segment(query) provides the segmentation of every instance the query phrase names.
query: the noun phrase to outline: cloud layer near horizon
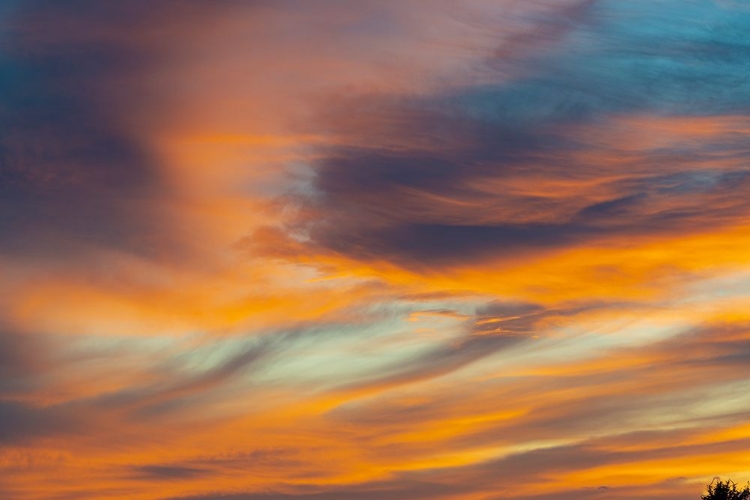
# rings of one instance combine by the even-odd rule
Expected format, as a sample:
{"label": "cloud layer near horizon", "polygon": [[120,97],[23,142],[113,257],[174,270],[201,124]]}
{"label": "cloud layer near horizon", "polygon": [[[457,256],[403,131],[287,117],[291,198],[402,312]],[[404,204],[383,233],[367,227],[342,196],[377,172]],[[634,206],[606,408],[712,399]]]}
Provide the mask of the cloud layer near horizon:
{"label": "cloud layer near horizon", "polygon": [[0,1],[0,497],[12,499],[258,500],[325,499],[693,499],[714,475],[750,478],[750,314],[750,196],[750,108],[750,11],[740,2],[703,0],[371,1],[49,1]]}

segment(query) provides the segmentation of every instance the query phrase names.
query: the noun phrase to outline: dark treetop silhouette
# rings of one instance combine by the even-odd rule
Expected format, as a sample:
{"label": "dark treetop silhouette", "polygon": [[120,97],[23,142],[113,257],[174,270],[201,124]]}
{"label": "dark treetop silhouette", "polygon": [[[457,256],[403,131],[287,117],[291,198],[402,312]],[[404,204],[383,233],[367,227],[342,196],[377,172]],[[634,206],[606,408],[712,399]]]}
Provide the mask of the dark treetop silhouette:
{"label": "dark treetop silhouette", "polygon": [[702,500],[750,500],[750,482],[743,489],[738,489],[737,485],[734,481],[730,480],[723,481],[719,479],[716,479],[707,486],[707,493],[701,496]]}

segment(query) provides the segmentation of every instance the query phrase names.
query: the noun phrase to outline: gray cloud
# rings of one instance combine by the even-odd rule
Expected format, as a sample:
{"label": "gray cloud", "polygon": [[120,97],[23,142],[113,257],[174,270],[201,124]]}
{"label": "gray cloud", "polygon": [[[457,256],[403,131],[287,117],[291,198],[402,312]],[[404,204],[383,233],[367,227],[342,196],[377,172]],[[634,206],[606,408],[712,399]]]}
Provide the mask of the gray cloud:
{"label": "gray cloud", "polygon": [[[696,1],[683,9],[673,2],[634,4],[625,11],[614,2],[589,2],[566,28],[553,55],[543,51],[520,62],[504,61],[523,66],[523,76],[510,82],[452,91],[439,96],[407,98],[344,96],[333,100],[325,117],[332,131],[348,133],[353,115],[363,120],[362,131],[353,133],[376,137],[368,146],[332,148],[315,166],[314,194],[306,205],[316,217],[288,230],[310,236],[309,246],[362,259],[384,259],[417,269],[463,262],[467,259],[543,252],[615,237],[667,235],[701,230],[738,220],[747,214],[748,169],[740,161],[750,149],[745,136],[730,133],[716,138],[698,139],[698,143],[625,152],[590,139],[590,129],[609,134],[616,144],[618,132],[610,120],[614,117],[635,117],[647,114],[675,119],[748,114],[745,99],[750,83],[746,62],[750,51],[741,33],[750,23],[748,15],[710,16],[713,6]],[[563,185],[586,181],[590,187],[574,195],[560,196],[554,190],[533,195],[533,186],[540,182]],[[578,153],[597,150],[605,157],[621,157],[627,166],[582,163]],[[277,235],[269,252],[285,252]],[[519,183],[528,187],[525,193],[514,189]],[[715,161],[732,166],[716,170]],[[660,29],[638,29],[642,24]]]}

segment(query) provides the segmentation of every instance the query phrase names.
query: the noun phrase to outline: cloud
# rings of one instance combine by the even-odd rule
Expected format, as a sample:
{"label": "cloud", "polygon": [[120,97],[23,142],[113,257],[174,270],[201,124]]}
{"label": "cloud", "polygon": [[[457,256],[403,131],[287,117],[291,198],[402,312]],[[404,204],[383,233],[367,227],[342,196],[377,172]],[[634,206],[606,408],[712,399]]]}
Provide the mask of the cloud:
{"label": "cloud", "polygon": [[412,484],[401,485],[395,488],[389,484],[382,484],[364,485],[360,488],[354,489],[338,489],[333,491],[290,494],[282,493],[245,493],[213,494],[184,497],[173,497],[168,500],[215,500],[219,499],[238,500],[291,500],[295,499],[308,500],[316,500],[326,498],[338,500],[349,499],[355,497],[370,500],[378,500],[384,498],[390,498],[398,500],[431,498],[450,498],[459,488],[443,485],[413,482]]}
{"label": "cloud", "polygon": [[[666,172],[655,160],[669,154],[669,150],[645,151],[629,165],[632,176],[618,171],[620,166],[575,160],[580,150],[597,151],[598,145],[587,145],[583,136],[578,143],[543,132],[525,141],[511,138],[503,150],[504,129],[499,128],[494,136],[487,132],[476,149],[470,142],[460,153],[445,153],[416,150],[412,152],[354,151],[324,161],[315,178],[319,194],[310,199],[318,218],[306,228],[314,245],[362,260],[384,259],[415,267],[455,263],[465,259],[561,249],[602,240],[704,230],[719,224],[733,224],[746,209],[744,200],[746,169],[722,159],[721,163],[695,165],[695,159],[683,160],[675,150],[672,168],[682,164],[683,172]],[[431,117],[424,122],[440,123],[450,131],[451,118]],[[735,156],[743,154],[747,146],[741,142],[733,146]],[[602,161],[617,155],[618,151],[600,151]],[[566,145],[557,150],[551,149],[555,141]],[[425,130],[416,122],[413,129]],[[728,163],[726,171],[717,170]]]}
{"label": "cloud", "polygon": [[178,480],[185,480],[204,475],[209,472],[205,470],[191,467],[158,465],[147,465],[143,466],[134,467],[133,470],[137,477],[149,480],[152,479],[169,481]]}
{"label": "cloud", "polygon": [[[648,450],[641,453],[624,453],[599,449],[589,445],[557,447],[512,455],[504,459],[466,467],[405,473],[390,481],[358,484],[356,488],[336,488],[317,493],[314,488],[306,488],[288,493],[222,493],[180,497],[180,499],[211,500],[222,498],[245,500],[279,499],[360,498],[384,499],[389,498],[439,498],[454,499],[478,490],[490,498],[552,498],[553,493],[518,493],[530,483],[536,483],[537,491],[543,491],[550,474],[609,465],[625,466],[652,452]],[[699,485],[686,482],[684,478],[648,484],[607,486],[603,485],[557,490],[554,494],[564,498],[627,498],[635,496],[649,498],[678,498],[678,495],[693,494],[700,489]],[[672,456],[686,450],[663,450],[660,458]],[[735,447],[742,445],[736,442]]]}
{"label": "cloud", "polygon": [[103,245],[148,253],[153,250],[143,244],[153,228],[148,227],[156,214],[131,201],[152,195],[162,188],[154,159],[130,132],[118,107],[127,92],[134,92],[124,82],[126,75],[148,64],[151,54],[116,37],[137,31],[144,22],[133,7],[115,12],[104,7],[89,9],[83,19],[76,14],[86,2],[63,6],[50,2],[33,2],[13,9],[5,21],[3,86],[6,102],[0,120],[3,132],[0,142],[0,190],[2,202],[0,225],[3,253],[40,255],[48,259],[71,253],[82,244]]}
{"label": "cloud", "polygon": [[741,475],[748,471],[748,244],[747,14],[729,2],[516,0],[418,1],[136,2],[75,2],[34,1],[4,6],[0,89],[8,101],[0,111],[0,466],[1,488],[20,500],[44,498],[300,499],[623,498],[665,499],[694,496],[715,473]]}
{"label": "cloud", "polygon": [[83,422],[72,415],[63,407],[38,407],[21,402],[11,401],[0,402],[0,441],[6,445],[32,445],[34,441],[40,438],[64,434],[74,434],[83,430]]}
{"label": "cloud", "polygon": [[[708,25],[693,22],[709,7],[693,4],[676,17],[667,3],[658,7],[634,6],[626,11],[606,2],[586,5],[586,14],[561,40],[555,53],[527,57],[522,63],[525,75],[496,85],[467,86],[430,96],[344,96],[332,98],[325,116],[331,128],[352,139],[343,147],[332,147],[314,165],[313,191],[299,225],[289,230],[309,236],[311,246],[362,260],[387,260],[408,268],[435,268],[459,263],[466,259],[552,251],[599,241],[700,231],[718,224],[733,224],[748,210],[744,202],[746,167],[733,161],[747,153],[747,144],[732,128],[708,138],[700,128],[674,141],[624,153],[623,125],[645,115],[658,117],[676,127],[699,120],[707,127],[720,127],[730,113],[743,114],[744,77],[742,40],[731,35],[747,23],[746,16],[714,17]],[[640,19],[648,26],[663,26],[661,30],[636,29]],[[358,137],[369,137],[369,143],[352,148]],[[687,135],[702,142],[689,145]]]}
{"label": "cloud", "polygon": [[274,352],[274,345],[283,341],[279,338],[274,338],[269,341],[262,341],[240,350],[238,354],[233,353],[220,361],[216,366],[202,372],[185,374],[178,371],[166,374],[163,380],[138,387],[130,386],[121,391],[99,395],[94,400],[86,402],[87,406],[106,411],[126,409],[137,419],[161,418],[193,406],[204,404],[203,398],[208,395],[217,395],[223,387],[242,374],[255,369]]}
{"label": "cloud", "polygon": [[34,342],[25,336],[12,333],[0,328],[0,393],[4,394],[8,392],[23,391],[27,389],[32,377],[40,368],[40,362],[34,348]]}

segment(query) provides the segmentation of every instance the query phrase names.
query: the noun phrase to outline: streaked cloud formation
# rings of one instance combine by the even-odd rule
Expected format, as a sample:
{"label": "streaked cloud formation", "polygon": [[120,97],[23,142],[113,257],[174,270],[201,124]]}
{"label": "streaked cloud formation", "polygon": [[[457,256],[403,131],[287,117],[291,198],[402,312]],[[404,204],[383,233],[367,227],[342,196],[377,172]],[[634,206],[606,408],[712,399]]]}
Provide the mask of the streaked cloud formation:
{"label": "streaked cloud formation", "polygon": [[0,493],[8,499],[278,500],[287,499],[694,499],[713,476],[750,477],[750,322],[749,189],[750,11],[739,1],[684,0],[252,1],[49,1],[0,2]]}

